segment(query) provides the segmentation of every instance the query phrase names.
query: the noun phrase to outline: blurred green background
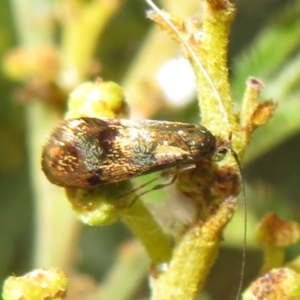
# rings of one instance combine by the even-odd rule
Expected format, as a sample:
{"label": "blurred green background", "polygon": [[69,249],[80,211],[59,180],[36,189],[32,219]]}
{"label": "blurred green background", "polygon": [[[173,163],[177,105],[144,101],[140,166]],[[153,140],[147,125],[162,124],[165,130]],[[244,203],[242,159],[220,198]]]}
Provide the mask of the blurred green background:
{"label": "blurred green background", "polygon": [[[300,71],[299,65],[300,44],[299,31],[300,8],[296,1],[260,0],[241,0],[237,2],[238,12],[232,28],[229,61],[233,86],[233,92],[237,105],[241,99],[247,77],[254,76],[261,79],[266,84],[265,99],[270,97],[278,102],[278,115],[257,133],[257,138],[250,147],[243,173],[247,188],[248,215],[253,224],[267,212],[276,212],[283,218],[298,220],[300,215],[299,196],[300,159],[298,157],[300,146],[300,106]],[[18,96],[23,83],[13,82],[1,71],[0,89],[1,93],[0,114],[0,182],[1,189],[0,208],[0,277],[2,282],[5,277],[12,274],[20,275],[32,269],[34,228],[34,216],[35,210],[29,170],[27,141],[29,133],[26,127],[24,108],[31,103],[23,103]],[[102,62],[100,77],[120,83],[138,52],[152,23],[145,18],[146,4],[141,0],[127,0],[106,26],[96,50],[95,58]],[[78,241],[79,257],[74,266],[84,273],[91,274],[97,281],[101,280],[114,258],[119,245],[131,236],[130,231],[121,224],[116,224],[111,226],[96,228],[84,226]],[[218,300],[221,295],[228,294],[235,282],[234,278],[227,284],[228,263],[236,261],[236,275],[239,269],[240,249],[226,247],[222,252],[206,286]],[[14,20],[13,5],[7,0],[2,0],[0,4],[0,54],[1,58],[19,43]],[[197,117],[194,103],[185,108],[167,111],[152,117],[172,120],[192,120]],[[250,241],[246,270],[247,280],[256,275],[261,265],[261,253]],[[288,255],[292,257],[298,253],[299,247],[290,248]],[[143,287],[134,299],[147,294]],[[253,232],[250,224],[249,240]],[[244,241],[239,234],[239,245]],[[61,34],[57,29],[57,41]]]}

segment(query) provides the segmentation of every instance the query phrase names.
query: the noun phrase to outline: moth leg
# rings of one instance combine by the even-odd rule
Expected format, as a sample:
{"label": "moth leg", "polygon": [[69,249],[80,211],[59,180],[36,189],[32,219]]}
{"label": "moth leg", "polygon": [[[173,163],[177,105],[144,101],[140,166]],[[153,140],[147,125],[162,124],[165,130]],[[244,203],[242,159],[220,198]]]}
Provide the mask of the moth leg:
{"label": "moth leg", "polygon": [[181,173],[181,172],[195,168],[195,165],[193,164],[185,164],[187,165],[177,166],[177,167],[176,171],[171,171],[173,172],[167,171],[162,172],[162,177],[173,176],[171,180],[169,182],[156,185],[150,190],[148,190],[142,193],[142,195],[150,191],[155,190],[161,189],[173,184],[177,178],[179,173]]}
{"label": "moth leg", "polygon": [[133,202],[138,198],[147,193],[156,190],[167,187],[168,186],[173,184],[177,178],[179,173],[180,173],[187,170],[195,168],[195,164],[186,164],[182,165],[177,165],[175,170],[173,169],[170,170],[166,170],[162,172],[160,177],[157,177],[143,184],[127,193],[122,195],[117,198],[121,198],[129,195],[139,190],[157,180],[162,177],[165,177],[172,176],[171,180],[168,182],[156,185],[150,189],[148,189],[140,193],[134,198]]}
{"label": "moth leg", "polygon": [[[138,186],[137,188],[133,189],[130,191],[126,193],[119,196],[118,198],[122,198],[127,196],[131,194],[136,192],[137,191],[150,184],[153,182],[157,181],[157,180],[162,177],[161,176],[150,180],[145,183]],[[146,191],[150,191],[153,189],[150,189]],[[143,192],[142,195],[146,193],[147,192]],[[141,195],[136,196],[138,197]]]}

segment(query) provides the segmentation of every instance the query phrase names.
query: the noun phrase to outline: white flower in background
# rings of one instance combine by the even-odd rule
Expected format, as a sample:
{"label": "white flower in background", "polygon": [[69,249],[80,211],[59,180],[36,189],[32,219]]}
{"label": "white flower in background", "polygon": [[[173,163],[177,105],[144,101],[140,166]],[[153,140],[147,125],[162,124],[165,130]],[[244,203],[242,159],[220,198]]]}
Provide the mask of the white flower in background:
{"label": "white flower in background", "polygon": [[163,65],[160,69],[157,74],[157,80],[159,84],[168,103],[173,106],[179,107],[184,106],[190,102],[194,99],[196,93],[195,88],[195,79],[193,71],[189,63],[185,58],[181,57],[177,57],[177,58],[170,60]]}

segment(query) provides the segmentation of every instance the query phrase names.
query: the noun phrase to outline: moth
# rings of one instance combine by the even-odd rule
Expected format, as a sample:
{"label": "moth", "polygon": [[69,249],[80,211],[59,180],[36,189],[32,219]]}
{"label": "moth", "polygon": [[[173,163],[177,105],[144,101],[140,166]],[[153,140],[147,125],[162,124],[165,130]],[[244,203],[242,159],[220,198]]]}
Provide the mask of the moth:
{"label": "moth", "polygon": [[131,179],[137,176],[143,175],[172,167],[182,170],[193,168],[200,159],[218,160],[224,156],[228,149],[226,142],[219,138],[214,137],[211,132],[202,125],[174,122],[151,120],[144,120],[136,121],[123,119],[95,118],[84,117],[64,121],[55,128],[43,149],[42,156],[42,168],[49,181],[59,186],[70,188],[93,189],[107,184],[119,182]]}

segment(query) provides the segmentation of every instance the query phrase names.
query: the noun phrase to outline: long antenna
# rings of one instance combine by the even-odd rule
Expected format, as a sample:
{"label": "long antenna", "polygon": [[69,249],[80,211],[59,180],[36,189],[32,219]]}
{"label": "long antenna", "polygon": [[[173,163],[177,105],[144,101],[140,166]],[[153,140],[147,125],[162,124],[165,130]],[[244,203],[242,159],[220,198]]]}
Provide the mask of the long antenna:
{"label": "long antenna", "polygon": [[220,110],[224,116],[227,122],[227,125],[229,129],[229,132],[231,132],[230,123],[229,118],[217,89],[216,89],[212,80],[203,65],[198,56],[197,56],[187,40],[174,25],[170,20],[165,12],[160,9],[154,4],[152,0],[145,0],[148,4],[157,14],[161,16],[164,21],[170,26],[177,35],[182,42],[183,43],[195,62],[210,86],[212,90],[214,96],[217,101]]}
{"label": "long antenna", "polygon": [[237,296],[236,295],[236,300],[238,300],[242,292],[242,288],[244,280],[245,268],[246,260],[247,240],[247,218],[248,220],[247,213],[247,206],[245,189],[245,185],[242,176],[241,165],[236,152],[232,149],[229,150],[231,154],[234,158],[238,167],[240,176],[241,177],[242,197],[242,201],[244,220],[244,229],[243,248],[242,255],[241,270],[241,274],[239,282]]}
{"label": "long antenna", "polygon": [[[174,25],[170,20],[165,12],[164,12],[155,5],[152,0],[145,0],[148,4],[156,13],[162,17],[162,18],[170,27],[174,31],[185,46],[189,53],[192,57],[195,62],[210,86],[213,94],[218,104],[219,108],[226,120],[230,135],[230,142],[231,140],[231,136],[232,134],[230,122],[227,112],[224,106],[220,96],[212,80],[203,65],[199,57],[195,53],[185,36],[181,34],[179,30]],[[245,193],[245,187],[244,183],[242,179],[241,166],[236,152],[231,148],[230,152],[234,158],[237,164],[241,178],[242,192],[242,198],[244,218],[244,230],[245,234],[244,236],[243,251],[241,267],[241,273],[236,300],[238,300],[240,296],[242,291],[242,287],[244,279],[245,265],[246,258],[247,226],[247,207]]]}

